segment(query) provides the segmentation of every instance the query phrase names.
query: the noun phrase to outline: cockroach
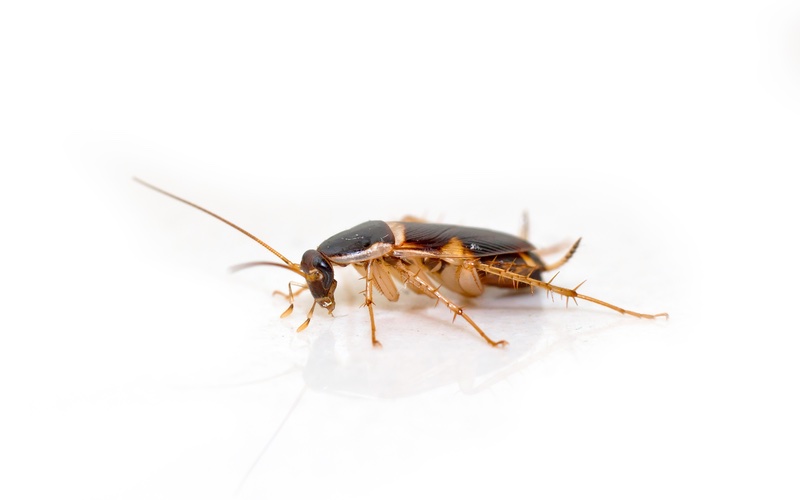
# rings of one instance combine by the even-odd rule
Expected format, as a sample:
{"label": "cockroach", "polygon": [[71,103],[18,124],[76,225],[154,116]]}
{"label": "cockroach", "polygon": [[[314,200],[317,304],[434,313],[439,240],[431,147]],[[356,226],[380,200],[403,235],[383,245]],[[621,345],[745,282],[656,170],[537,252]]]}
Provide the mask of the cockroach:
{"label": "cockroach", "polygon": [[373,295],[375,289],[393,303],[400,298],[395,280],[415,292],[444,303],[457,319],[460,315],[491,347],[506,346],[507,341],[491,339],[462,308],[440,291],[442,287],[466,297],[480,296],[486,287],[544,289],[548,295],[557,294],[575,302],[580,299],[600,305],[623,314],[645,319],[668,318],[668,313],[646,314],[632,311],[577,292],[583,282],[571,289],[552,284],[557,274],[548,281],[542,281],[541,272],[557,270],[572,257],[581,242],[579,238],[558,261],[546,265],[537,249],[527,239],[527,223],[520,237],[493,230],[428,222],[412,217],[390,222],[371,220],[331,236],[314,249],[306,250],[299,263],[293,262],[269,245],[241,227],[205,208],[134,177],[140,184],[208,214],[244,234],[264,247],[283,262],[252,262],[235,267],[239,269],[256,265],[269,265],[284,268],[304,278],[305,283],[289,282],[288,293],[277,292],[289,299],[289,306],[280,317],[286,318],[294,310],[294,299],[305,290],[309,290],[314,300],[304,322],[297,329],[298,333],[308,327],[317,304],[332,314],[335,307],[334,293],[337,286],[333,268],[351,265],[365,278],[364,303],[369,312],[373,346],[381,346],[376,337]]}

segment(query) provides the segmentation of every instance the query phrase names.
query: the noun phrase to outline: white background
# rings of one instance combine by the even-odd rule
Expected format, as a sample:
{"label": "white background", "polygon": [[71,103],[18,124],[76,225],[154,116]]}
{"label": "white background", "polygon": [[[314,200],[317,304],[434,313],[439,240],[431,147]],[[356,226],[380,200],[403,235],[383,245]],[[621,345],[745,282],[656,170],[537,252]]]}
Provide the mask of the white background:
{"label": "white background", "polygon": [[[796,2],[274,2],[77,2],[20,2],[0,8],[0,207],[3,221],[0,356],[0,497],[9,498],[406,498],[445,496],[485,498],[698,498],[719,497],[798,498],[798,329],[797,325],[796,181],[789,177],[800,161],[800,9]],[[359,307],[362,283],[351,269],[340,270],[335,317],[318,312],[306,332],[294,334],[310,304],[303,296],[291,318],[278,319],[286,304],[275,295],[293,275],[265,267],[230,275],[228,265],[270,257],[264,250],[220,222],[131,182],[134,174],[209,207],[255,233],[295,260],[324,239],[363,220],[414,216],[517,232],[522,212],[530,212],[532,241],[547,246],[583,236],[583,245],[555,282],[568,287],[589,279],[580,291],[635,310],[671,313],[669,321],[637,321],[586,303],[568,308],[539,296],[460,301],[491,336],[511,341],[507,350],[490,349],[461,319],[452,324],[446,309],[405,293],[397,304],[377,303],[380,351],[370,348],[367,311]]]}

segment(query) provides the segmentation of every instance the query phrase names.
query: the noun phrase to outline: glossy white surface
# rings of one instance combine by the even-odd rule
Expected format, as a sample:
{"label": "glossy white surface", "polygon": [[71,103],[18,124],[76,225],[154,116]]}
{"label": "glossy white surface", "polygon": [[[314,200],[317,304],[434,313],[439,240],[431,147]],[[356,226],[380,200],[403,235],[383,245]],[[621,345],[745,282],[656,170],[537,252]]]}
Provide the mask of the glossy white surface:
{"label": "glossy white surface", "polygon": [[[597,498],[797,497],[798,491],[797,331],[792,290],[798,271],[790,240],[796,230],[796,184],[787,177],[800,160],[797,4],[774,2],[680,2],[662,6],[625,2],[502,5],[424,2],[386,7],[369,2],[287,6],[140,2],[125,8],[90,2],[2,8],[0,33],[5,75],[0,83],[3,236],[0,383],[4,409],[0,415],[0,498]],[[339,272],[335,317],[318,312],[305,332],[296,334],[310,303],[302,296],[292,317],[279,319],[286,302],[272,295],[294,277],[281,269],[260,268],[229,275],[227,266],[268,257],[264,250],[216,220],[130,182],[135,174],[230,218],[294,259],[332,234],[368,219],[397,219],[407,214],[516,232],[522,211],[530,211],[532,241],[543,246],[583,237],[581,248],[554,282],[569,287],[587,279],[582,292],[637,311],[671,313],[669,321],[637,321],[586,303],[568,307],[541,297],[489,297],[461,303],[490,336],[510,341],[508,349],[491,349],[462,321],[406,291],[396,305],[379,299],[375,313],[383,350],[370,348],[368,311],[360,307],[362,282],[351,268]]]}

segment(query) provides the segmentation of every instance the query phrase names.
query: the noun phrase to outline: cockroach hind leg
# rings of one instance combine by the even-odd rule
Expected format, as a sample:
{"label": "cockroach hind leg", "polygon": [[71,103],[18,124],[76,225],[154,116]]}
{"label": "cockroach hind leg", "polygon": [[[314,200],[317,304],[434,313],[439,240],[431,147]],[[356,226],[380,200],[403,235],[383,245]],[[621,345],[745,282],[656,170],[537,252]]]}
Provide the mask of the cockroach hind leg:
{"label": "cockroach hind leg", "polygon": [[552,284],[555,275],[547,282],[527,277],[526,276],[486,264],[477,262],[475,265],[478,269],[486,273],[501,277],[519,281],[528,285],[534,288],[544,288],[548,294],[557,294],[566,298],[567,302],[571,297],[576,304],[578,298],[585,300],[616,311],[622,314],[645,319],[654,319],[660,317],[668,318],[669,314],[665,312],[653,314],[640,313],[622,308],[593,297],[577,293],[577,289],[584,283],[581,283],[573,289],[566,288]]}

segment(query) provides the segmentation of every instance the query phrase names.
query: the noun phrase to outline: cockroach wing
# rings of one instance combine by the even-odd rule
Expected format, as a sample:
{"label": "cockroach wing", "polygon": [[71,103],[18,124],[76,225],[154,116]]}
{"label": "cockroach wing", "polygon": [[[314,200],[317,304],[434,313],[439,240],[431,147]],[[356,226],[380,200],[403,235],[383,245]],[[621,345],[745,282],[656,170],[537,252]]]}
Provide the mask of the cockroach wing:
{"label": "cockroach wing", "polygon": [[389,224],[394,228],[402,227],[404,232],[402,242],[395,246],[395,253],[401,256],[406,250],[409,254],[442,258],[470,258],[517,253],[530,251],[535,249],[534,245],[523,239],[513,235],[488,229],[442,224],[414,222],[393,222]]}

